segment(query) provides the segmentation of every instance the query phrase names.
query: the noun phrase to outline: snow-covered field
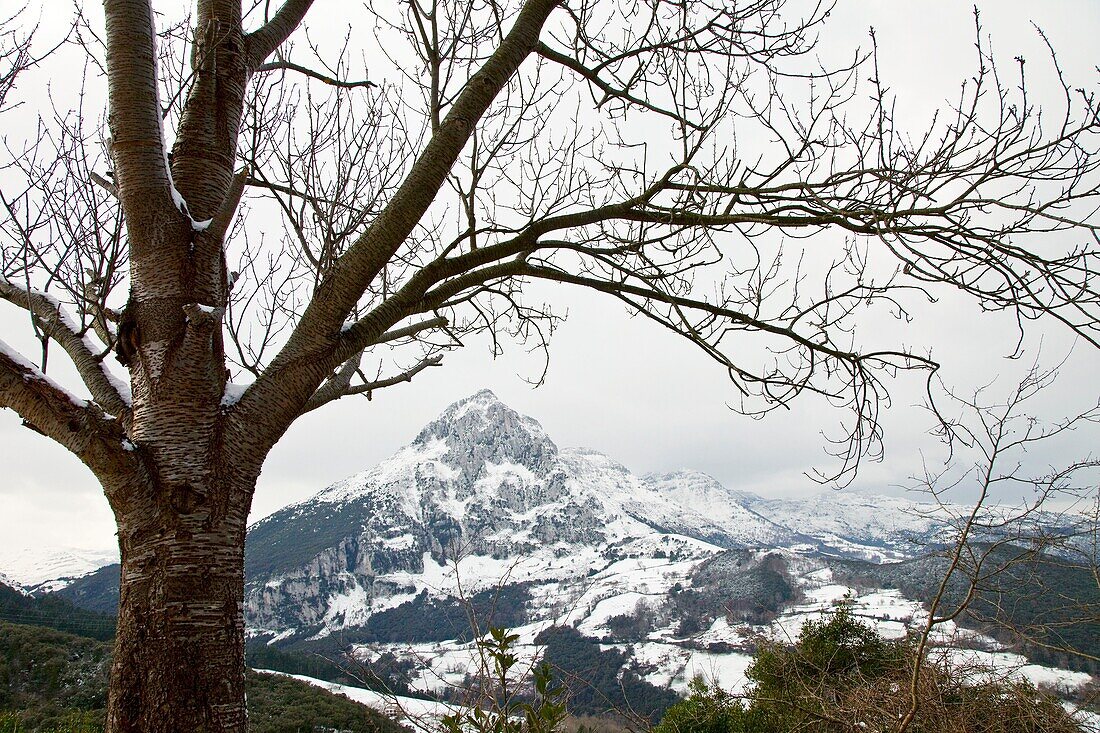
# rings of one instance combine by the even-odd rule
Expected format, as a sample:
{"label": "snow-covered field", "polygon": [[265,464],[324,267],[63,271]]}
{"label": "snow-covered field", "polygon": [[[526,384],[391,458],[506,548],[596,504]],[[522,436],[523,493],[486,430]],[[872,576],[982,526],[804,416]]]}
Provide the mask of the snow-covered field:
{"label": "snow-covered field", "polygon": [[[802,563],[805,571],[796,578],[804,597],[767,625],[751,625],[718,618],[708,628],[688,638],[678,638],[672,625],[653,629],[643,641],[608,645],[624,650],[643,678],[653,684],[684,692],[692,679],[700,675],[732,691],[743,691],[747,683],[746,672],[752,660],[750,649],[759,638],[793,642],[807,622],[824,620],[844,602],[856,616],[888,638],[899,638],[912,630],[919,630],[927,621],[927,613],[920,602],[906,598],[897,590],[863,591],[835,582],[831,570]],[[542,619],[512,630],[519,638],[516,649],[520,670],[529,669],[539,658],[543,649],[533,643],[541,631],[552,625],[571,625],[589,637],[608,638],[610,617],[632,614],[640,604],[657,604],[675,583],[684,582],[693,567],[717,549],[695,540],[679,538],[696,556],[676,561],[648,556],[619,559],[591,576],[553,581],[534,588],[531,606],[544,611]],[[983,674],[1019,678],[1066,694],[1090,682],[1089,674],[1030,664],[1026,658],[1006,651],[990,637],[946,623],[937,626],[931,637],[934,653],[944,655],[948,661]],[[466,678],[480,674],[483,663],[474,644],[451,641],[427,644],[370,644],[357,646],[357,653],[370,660],[386,652],[415,660],[417,669],[412,684],[416,690],[438,692],[461,685]],[[444,573],[431,579],[437,588],[453,588],[455,581]],[[789,565],[800,566],[800,558],[792,557]]]}

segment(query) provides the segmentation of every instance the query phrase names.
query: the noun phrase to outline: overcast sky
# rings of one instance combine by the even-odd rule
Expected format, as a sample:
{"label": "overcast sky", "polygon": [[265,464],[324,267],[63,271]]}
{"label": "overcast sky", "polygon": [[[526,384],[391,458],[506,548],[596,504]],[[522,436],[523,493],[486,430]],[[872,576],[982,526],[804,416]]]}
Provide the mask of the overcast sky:
{"label": "overcast sky", "polygon": [[[831,433],[842,416],[809,399],[760,422],[741,417],[726,406],[734,397],[723,372],[696,349],[624,313],[621,306],[590,293],[548,288],[549,296],[569,307],[569,319],[554,336],[548,377],[543,387],[533,391],[523,379],[537,377],[542,364],[513,345],[503,357],[491,360],[487,343],[475,341],[411,383],[377,393],[373,401],[353,397],[300,419],[271,454],[260,479],[252,518],[257,518],[381,460],[414,437],[419,428],[455,400],[487,386],[518,411],[537,417],[560,446],[589,446],[611,455],[636,473],[691,467],[708,472],[728,485],[770,495],[796,495],[818,489],[803,473],[816,466],[829,468],[821,432]],[[973,67],[972,3],[956,1],[841,0],[823,41],[825,52],[840,52],[866,42],[868,26],[876,26],[883,77],[899,98],[899,116],[921,120],[944,99],[957,96],[958,84]],[[100,548],[114,544],[114,529],[109,510],[91,474],[67,452],[23,427],[11,411],[0,411],[0,442],[4,454],[0,498],[0,555],[31,544]],[[965,390],[999,374],[1006,389],[1023,364],[1040,352],[1051,364],[1071,352],[1073,340],[1055,328],[1037,328],[1029,334],[1025,361],[1005,362],[1016,343],[1011,317],[982,313],[969,301],[944,291],[941,302],[922,311],[908,342],[926,344],[944,365],[943,378]],[[1034,21],[1048,34],[1072,80],[1095,88],[1094,47],[1100,32],[1100,4],[1094,0],[1057,0],[1043,3],[993,0],[980,3],[985,27],[1004,63],[1019,54],[1042,61]],[[921,400],[919,378],[903,376],[891,385],[896,399],[888,412],[885,462],[864,467],[856,486],[889,489],[920,468],[920,454],[937,455],[926,415],[914,406]],[[1097,399],[1100,355],[1081,346],[1067,360],[1059,383],[1041,405],[1051,417]],[[0,308],[0,339],[26,345],[11,329],[24,327],[10,310]],[[1085,453],[1098,437],[1094,430],[1063,443],[1058,451]],[[314,14],[324,17],[346,0],[319,0]],[[54,80],[53,94],[60,93],[64,80]]]}

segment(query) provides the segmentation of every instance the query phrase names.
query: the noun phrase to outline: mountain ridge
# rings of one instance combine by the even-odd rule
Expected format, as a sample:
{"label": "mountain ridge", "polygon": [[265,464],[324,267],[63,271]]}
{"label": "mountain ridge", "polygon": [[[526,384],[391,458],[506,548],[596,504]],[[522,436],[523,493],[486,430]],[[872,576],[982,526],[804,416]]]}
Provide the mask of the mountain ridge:
{"label": "mountain ridge", "polygon": [[[883,500],[865,509],[866,523],[853,522],[849,530],[826,524],[820,535],[806,534],[801,521],[778,522],[768,515],[790,505],[727,487],[709,475],[688,469],[638,477],[613,458],[591,448],[560,448],[536,420],[507,407],[491,390],[482,390],[447,407],[393,455],[253,524],[246,547],[246,606],[253,629],[279,634],[293,628],[318,627],[325,633],[362,622],[431,588],[424,579],[465,557],[483,558],[484,568],[521,564],[529,581],[551,582],[583,569],[560,561],[565,556],[599,561],[638,541],[656,548],[659,537],[678,537],[703,545],[706,554],[725,550],[786,547],[877,560],[904,557],[903,544],[868,528],[885,508],[909,506]],[[468,579],[473,591],[496,579],[480,577]]]}

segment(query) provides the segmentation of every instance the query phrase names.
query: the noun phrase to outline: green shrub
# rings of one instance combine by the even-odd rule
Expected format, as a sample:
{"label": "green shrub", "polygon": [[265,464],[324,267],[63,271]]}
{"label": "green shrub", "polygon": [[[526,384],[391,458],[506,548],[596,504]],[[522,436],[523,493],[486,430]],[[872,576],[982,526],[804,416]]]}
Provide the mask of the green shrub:
{"label": "green shrub", "polygon": [[724,733],[728,731],[747,730],[745,718],[748,714],[742,702],[716,685],[708,685],[702,677],[696,677],[690,684],[688,697],[683,701],[669,708],[654,733]]}
{"label": "green shrub", "polygon": [[486,663],[485,678],[481,680],[481,699],[475,700],[463,711],[444,717],[443,728],[450,733],[556,733],[567,716],[563,698],[565,689],[553,679],[551,666],[544,662],[531,670],[535,694],[532,700],[526,700],[521,691],[525,681],[511,672],[519,660],[512,649],[519,636],[497,627],[491,627],[489,635],[477,641],[477,646]]}
{"label": "green shrub", "polygon": [[[828,620],[807,623],[795,644],[762,643],[747,675],[752,684],[743,701],[701,680],[693,681],[689,697],[668,710],[655,733],[779,733],[799,731],[818,733],[860,733],[895,730],[911,706],[912,672],[917,659],[917,647],[912,639],[886,640],[843,607]],[[1065,711],[1057,699],[1026,682],[989,678],[988,671],[961,670],[927,658],[921,660],[917,686],[918,704],[910,733],[1080,733],[1082,727]]]}
{"label": "green shrub", "polygon": [[[0,622],[0,733],[100,733],[104,726],[111,644],[42,627]],[[350,731],[354,733],[402,733],[405,729],[370,708],[301,681],[274,675],[263,675],[250,672],[246,680],[250,733],[294,733],[319,729]]]}

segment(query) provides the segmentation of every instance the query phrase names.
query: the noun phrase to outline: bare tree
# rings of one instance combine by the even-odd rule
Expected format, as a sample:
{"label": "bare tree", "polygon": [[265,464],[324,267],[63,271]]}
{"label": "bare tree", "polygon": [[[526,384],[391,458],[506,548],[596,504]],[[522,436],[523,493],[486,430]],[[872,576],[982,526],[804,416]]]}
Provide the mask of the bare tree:
{"label": "bare tree", "polygon": [[[887,378],[899,369],[935,370],[938,362],[895,332],[855,332],[863,307],[882,304],[903,321],[910,298],[949,286],[1019,318],[1057,320],[1091,346],[1100,345],[1096,229],[1098,105],[1049,65],[1062,94],[1041,109],[1029,97],[1022,61],[1008,79],[999,70],[979,26],[974,74],[926,130],[904,130],[875,68],[874,50],[834,69],[817,66],[813,49],[829,17],[830,3],[790,9],[783,0],[596,3],[549,0],[421,1],[367,8],[375,34],[356,27],[340,45],[296,33],[314,4],[203,0],[177,21],[155,16],[149,0],[105,0],[105,26],[78,21],[87,92],[73,108],[46,110],[26,141],[6,140],[1,297],[24,310],[43,348],[35,362],[7,347],[0,352],[0,404],[86,462],[101,484],[117,521],[123,571],[107,728],[112,731],[244,730],[242,587],[246,518],[264,457],[298,416],[335,400],[405,382],[478,334],[498,348],[508,338],[543,349],[559,314],[531,297],[531,283],[547,281],[601,292],[690,341],[727,370],[747,414],[786,406],[803,393],[820,395],[850,411],[839,476],[877,449]],[[51,347],[75,366],[87,395],[79,398],[45,375]],[[93,87],[103,80],[109,93],[104,130]],[[845,246],[816,247],[828,229],[844,233]],[[359,52],[385,73],[360,73]],[[5,50],[0,75],[20,68]],[[0,38],[4,49],[20,48],[19,35]],[[114,378],[112,351],[129,376]]]}
{"label": "bare tree", "polygon": [[[937,630],[956,622],[976,626],[1008,642],[1025,653],[1079,661],[1094,671],[1100,658],[1090,644],[1100,620],[1100,494],[1096,481],[1100,460],[1090,454],[1053,465],[1046,458],[1056,452],[1051,445],[1082,427],[1100,422],[1100,403],[1087,404],[1077,413],[1052,422],[1040,419],[1028,405],[1053,384],[1058,373],[1033,366],[1006,398],[995,398],[992,384],[965,398],[949,393],[948,403],[959,413],[942,422],[943,436],[952,452],[945,468],[937,471],[926,470],[914,488],[932,496],[953,520],[945,537],[944,571],[929,601],[929,614],[918,632],[909,686],[908,710],[899,718],[898,733],[909,730],[925,700],[922,695],[922,671]],[[965,511],[950,501],[953,490],[977,492]]]}

